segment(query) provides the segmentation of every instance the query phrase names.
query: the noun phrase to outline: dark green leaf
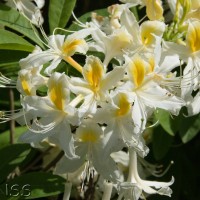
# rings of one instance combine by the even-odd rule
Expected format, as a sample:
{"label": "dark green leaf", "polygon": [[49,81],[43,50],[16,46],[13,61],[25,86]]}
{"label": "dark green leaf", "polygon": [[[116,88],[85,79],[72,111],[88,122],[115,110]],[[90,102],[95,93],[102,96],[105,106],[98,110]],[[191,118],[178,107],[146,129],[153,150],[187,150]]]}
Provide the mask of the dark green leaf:
{"label": "dark green leaf", "polygon": [[49,11],[49,22],[50,32],[52,33],[54,29],[58,27],[60,28],[64,28],[66,25],[68,21],[75,6],[76,2],[76,0],[50,0]]}
{"label": "dark green leaf", "polygon": [[7,176],[18,166],[19,166],[19,164],[23,162],[23,161],[29,153],[30,151],[30,145],[26,144],[13,144],[15,145],[10,145],[5,147],[2,149],[0,149],[0,161],[1,159],[0,166],[0,182],[4,181]]}
{"label": "dark green leaf", "polygon": [[[10,135],[10,131],[8,130],[0,134],[0,149],[4,148],[4,147],[9,145]],[[27,127],[19,127],[15,128],[14,136],[14,140],[17,141],[20,135],[24,134],[23,133],[27,131]]]}
{"label": "dark green leaf", "polygon": [[[25,174],[21,176],[14,179],[7,183],[7,187],[17,184],[20,192],[19,192],[21,196],[25,196],[22,194],[26,194],[27,196],[28,197],[23,197],[23,199],[32,199],[50,196],[57,195],[64,192],[64,185],[66,181],[65,179],[59,176],[51,174],[52,173],[38,172],[32,172],[34,173]],[[6,184],[4,184],[0,186],[0,190],[3,191],[5,191]],[[23,186],[26,186],[24,189],[27,189],[27,191],[23,190],[23,188]],[[27,194],[31,193],[30,194],[30,195]]]}
{"label": "dark green leaf", "polygon": [[162,127],[160,126],[159,126],[155,128],[153,134],[153,153],[156,160],[160,160],[166,155],[169,150],[171,146],[173,141],[173,137],[166,133]]}
{"label": "dark green leaf", "polygon": [[179,133],[183,143],[186,143],[193,139],[199,132],[200,130],[200,115],[195,115],[197,116],[187,117],[182,117],[180,125],[180,129]]}
{"label": "dark green leaf", "polygon": [[9,7],[3,4],[0,4],[0,24],[4,26],[6,26],[26,36],[27,37],[31,40],[38,44],[38,45],[43,46],[39,39],[37,37],[31,26],[30,22],[17,11],[16,10]]}
{"label": "dark green leaf", "polygon": [[138,10],[137,12],[137,7],[131,7],[130,9],[131,11],[134,15],[136,17],[137,21],[139,21]]}
{"label": "dark green leaf", "polygon": [[32,52],[34,48],[35,47],[20,36],[9,31],[2,29],[0,29],[0,49],[4,49],[15,50],[25,51]]}
{"label": "dark green leaf", "polygon": [[156,118],[159,122],[162,127],[166,132],[172,136],[174,136],[177,131],[178,131],[179,123],[180,118],[175,116],[172,118],[171,114],[167,111],[162,109],[157,109],[155,113]]}
{"label": "dark green leaf", "polygon": [[[15,50],[0,50],[0,70],[3,74],[3,71],[7,71],[6,70],[10,71],[11,65],[15,65],[19,66],[18,65],[19,60],[28,56],[28,52],[21,51]],[[16,68],[15,71],[19,70],[19,67],[14,67]],[[2,66],[6,66],[6,68],[2,68]]]}

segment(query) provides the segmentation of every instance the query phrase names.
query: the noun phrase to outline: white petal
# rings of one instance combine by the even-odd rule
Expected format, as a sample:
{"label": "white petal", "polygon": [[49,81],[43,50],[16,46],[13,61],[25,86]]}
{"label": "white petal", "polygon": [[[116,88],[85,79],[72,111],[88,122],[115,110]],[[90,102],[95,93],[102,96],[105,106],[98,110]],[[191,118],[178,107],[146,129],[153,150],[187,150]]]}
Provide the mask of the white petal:
{"label": "white petal", "polygon": [[38,8],[40,9],[44,6],[45,2],[45,0],[34,0],[37,5]]}
{"label": "white petal", "polygon": [[41,52],[36,52],[29,54],[29,56],[25,58],[20,60],[19,63],[22,68],[33,67],[37,67],[42,65],[58,57],[58,56],[53,54],[52,51],[47,51],[49,50]]}
{"label": "white petal", "polygon": [[124,68],[120,67],[115,67],[111,72],[107,73],[105,77],[102,81],[101,85],[101,89],[104,91],[110,89],[111,89],[115,86],[116,86],[119,81],[123,79],[125,71],[124,72]]}
{"label": "white petal", "polygon": [[48,45],[58,53],[58,54],[62,52],[61,51],[65,38],[65,35],[61,35],[57,34],[59,35],[53,35],[49,37],[49,41]]}
{"label": "white petal", "polygon": [[45,70],[44,72],[48,75],[51,75],[52,71],[58,66],[61,61],[61,58],[59,57],[55,57],[50,64]]}
{"label": "white petal", "polygon": [[65,153],[65,155],[69,158],[77,158],[77,155],[75,153],[74,140],[71,131],[69,123],[67,121],[63,121],[63,123],[60,123],[54,130],[54,135],[52,135],[49,137],[49,141],[55,144],[56,144],[61,147],[61,148]]}
{"label": "white petal", "polygon": [[71,159],[65,156],[63,156],[61,160],[57,163],[55,170],[55,173],[58,174],[63,174],[76,171],[85,161],[86,159],[87,148],[84,148],[84,146],[78,146],[76,150],[76,154],[80,157],[79,158]]}
{"label": "white petal", "polygon": [[200,113],[200,102],[199,104],[200,100],[200,92],[198,92],[198,93],[191,102],[187,105],[188,111],[188,115],[190,116],[195,115]]}

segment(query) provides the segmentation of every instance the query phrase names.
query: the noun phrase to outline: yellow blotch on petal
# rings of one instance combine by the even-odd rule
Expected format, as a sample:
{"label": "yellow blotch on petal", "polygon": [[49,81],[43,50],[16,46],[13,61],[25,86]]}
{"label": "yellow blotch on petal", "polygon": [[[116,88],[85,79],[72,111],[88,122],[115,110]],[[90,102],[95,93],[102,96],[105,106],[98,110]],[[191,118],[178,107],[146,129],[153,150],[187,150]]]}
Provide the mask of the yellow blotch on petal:
{"label": "yellow blotch on petal", "polygon": [[141,85],[144,79],[145,75],[145,62],[139,57],[138,57],[134,59],[130,65],[129,68],[132,79],[135,85],[135,87],[137,87]]}
{"label": "yellow blotch on petal", "polygon": [[196,52],[200,50],[200,22],[198,21],[194,21],[196,22],[192,22],[189,26],[188,28],[187,39],[188,44],[191,51],[192,52]]}
{"label": "yellow blotch on petal", "polygon": [[98,92],[100,88],[100,84],[103,76],[103,67],[99,60],[95,58],[91,58],[91,60],[90,58],[87,64],[87,66],[83,73],[84,73],[85,78],[88,82],[94,92]]}
{"label": "yellow blotch on petal", "polygon": [[20,77],[21,83],[23,89],[26,94],[26,95],[31,96],[31,90],[27,80],[26,80],[25,76],[21,75]]}
{"label": "yellow blotch on petal", "polygon": [[196,19],[200,20],[200,7],[197,9],[192,11],[187,14],[186,19],[193,19],[191,18]]}
{"label": "yellow blotch on petal", "polygon": [[89,130],[85,131],[84,131],[80,133],[79,133],[78,137],[81,143],[82,142],[89,142],[94,143],[98,141],[100,137],[100,135],[92,130],[87,129]]}
{"label": "yellow blotch on petal", "polygon": [[147,15],[150,20],[159,20],[163,18],[163,11],[162,4],[160,0],[146,0],[146,11]]}
{"label": "yellow blotch on petal", "polygon": [[62,83],[57,82],[59,83],[54,82],[54,84],[53,82],[49,88],[49,95],[51,100],[56,107],[57,109],[62,110],[64,109],[64,103],[63,88]]}
{"label": "yellow blotch on petal", "polygon": [[113,36],[112,40],[112,44],[111,44],[115,50],[121,51],[122,50],[128,47],[128,44],[129,46],[132,40],[131,35],[130,35],[124,31],[120,31],[116,33],[117,34]]}
{"label": "yellow blotch on petal", "polygon": [[80,46],[85,44],[85,41],[81,39],[76,39],[74,40],[69,40],[71,41],[67,40],[65,41],[62,47],[62,52],[65,56],[69,57],[67,56],[72,56],[76,51],[76,49]]}
{"label": "yellow blotch on petal", "polygon": [[152,57],[150,57],[149,60],[149,73],[153,72],[155,67],[155,59]]}
{"label": "yellow blotch on petal", "polygon": [[200,1],[198,0],[191,0],[191,8],[192,10],[197,9],[200,7]]}
{"label": "yellow blotch on petal", "polygon": [[125,94],[120,94],[119,97],[119,101],[117,106],[119,107],[116,111],[116,115],[119,116],[123,116],[127,114],[130,110],[131,108],[131,104],[129,103]]}
{"label": "yellow blotch on petal", "polygon": [[146,21],[148,22],[144,22],[141,26],[141,37],[143,45],[151,45],[155,42],[155,38],[154,35],[161,36],[162,36],[162,35],[164,31],[164,27],[162,23],[163,22],[153,21]]}

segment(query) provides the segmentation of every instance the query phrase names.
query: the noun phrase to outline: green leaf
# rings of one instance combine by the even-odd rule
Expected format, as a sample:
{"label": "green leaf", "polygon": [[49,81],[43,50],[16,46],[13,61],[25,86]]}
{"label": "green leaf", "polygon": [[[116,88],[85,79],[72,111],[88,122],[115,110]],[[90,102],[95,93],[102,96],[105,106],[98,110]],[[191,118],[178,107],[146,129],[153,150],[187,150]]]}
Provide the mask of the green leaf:
{"label": "green leaf", "polygon": [[30,145],[26,144],[15,144],[7,146],[2,149],[0,149],[0,161],[1,159],[0,166],[0,183],[5,180],[5,179],[9,174],[10,173],[18,166],[19,166],[19,164],[23,162],[23,161],[29,153],[30,151]]}
{"label": "green leaf", "polygon": [[183,116],[181,120],[180,127],[180,129],[179,134],[181,138],[183,143],[186,143],[193,139],[200,131],[200,115],[194,115],[196,116],[189,117],[185,117]]}
{"label": "green leaf", "polygon": [[31,26],[30,22],[17,11],[16,10],[9,7],[3,4],[0,4],[0,24],[4,26],[8,27],[22,34],[27,37],[34,42],[42,47],[43,47],[43,45],[39,39],[37,37]]}
{"label": "green leaf", "polygon": [[[1,149],[9,145],[10,135],[10,131],[8,130],[0,134],[0,149]],[[19,137],[20,136],[27,131],[27,127],[18,127],[16,128],[15,129],[14,136],[14,140],[17,141]]]}
{"label": "green leaf", "polygon": [[18,50],[32,52],[34,48],[34,46],[18,35],[9,31],[2,29],[0,29],[0,49],[1,49]]}
{"label": "green leaf", "polygon": [[173,137],[166,133],[162,127],[160,126],[159,126],[155,128],[153,134],[153,153],[156,160],[161,160],[168,152],[171,146],[173,141]]}
{"label": "green leaf", "polygon": [[[10,70],[10,66],[13,65],[18,65],[19,60],[28,56],[28,52],[15,50],[0,50],[0,67],[1,67],[0,69],[3,74],[2,70],[2,66],[6,66],[6,68],[7,68],[9,72]],[[19,70],[20,69],[19,66],[17,70],[16,68],[15,71]]]}
{"label": "green leaf", "polygon": [[136,18],[137,21],[139,21],[139,17],[137,7],[131,7],[130,9],[132,13],[133,13]]}
{"label": "green leaf", "polygon": [[[10,110],[10,103],[9,98],[10,88],[0,88],[0,92],[1,96],[0,101],[0,109],[1,111]],[[19,109],[23,106],[21,106],[20,98],[20,94],[18,90],[13,88],[12,90],[14,93],[14,103],[13,101],[15,109]],[[16,80],[16,79],[12,77],[16,74],[14,72],[11,68],[11,71],[9,66],[8,71],[8,73],[3,73],[4,76],[5,74],[7,77],[11,77],[11,79]],[[10,76],[8,76],[6,75],[8,74],[10,74]],[[2,73],[1,67],[0,70]],[[6,130],[5,128],[4,130]]]}
{"label": "green leaf", "polygon": [[177,131],[178,131],[179,123],[180,118],[175,116],[174,117],[173,119],[169,112],[162,109],[157,109],[155,112],[155,116],[156,118],[159,122],[162,127],[166,132],[172,136],[174,136]]}
{"label": "green leaf", "polygon": [[[8,187],[16,184],[18,186],[17,189],[19,189],[19,193],[23,199],[34,199],[44,197],[57,195],[64,192],[64,187],[66,180],[60,176],[54,175],[50,173],[40,172],[35,172],[31,173],[28,173],[14,179],[7,183],[7,188]],[[5,191],[6,185],[6,184],[2,184],[0,187],[0,191]],[[23,196],[27,194],[27,197]]]}
{"label": "green leaf", "polygon": [[75,6],[76,2],[76,0],[50,0],[49,9],[49,22],[50,32],[52,33],[54,29],[58,27],[60,28],[64,28],[66,25],[68,21]]}

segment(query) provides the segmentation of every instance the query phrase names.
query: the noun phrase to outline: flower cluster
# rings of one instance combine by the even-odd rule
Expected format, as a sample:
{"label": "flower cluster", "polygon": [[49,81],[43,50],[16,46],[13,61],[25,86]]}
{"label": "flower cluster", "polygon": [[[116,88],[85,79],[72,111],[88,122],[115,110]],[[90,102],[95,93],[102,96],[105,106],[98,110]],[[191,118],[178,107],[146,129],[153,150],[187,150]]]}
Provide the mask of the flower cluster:
{"label": "flower cluster", "polygon": [[[158,194],[170,196],[172,192],[169,186],[173,183],[174,179],[169,182],[161,182],[142,180],[138,173],[138,159],[146,156],[149,151],[144,138],[144,133],[149,119],[158,108],[163,109],[174,115],[178,115],[181,108],[186,105],[189,115],[199,114],[200,108],[198,102],[200,98],[199,88],[200,52],[200,18],[199,13],[200,1],[187,0],[167,1],[174,16],[172,23],[167,25],[164,21],[162,0],[121,0],[122,4],[113,5],[108,8],[109,18],[93,13],[91,17],[91,21],[84,24],[76,19],[81,28],[77,31],[64,35],[55,33],[49,37],[44,34],[44,40],[45,49],[36,46],[34,51],[25,58],[18,61],[21,68],[18,74],[18,79],[15,86],[21,94],[21,101],[22,109],[9,118],[2,113],[1,120],[14,119],[19,123],[28,127],[28,131],[19,140],[28,143],[35,147],[42,147],[44,140],[51,145],[58,146],[64,153],[63,158],[58,162],[55,170],[55,174],[72,174],[76,172],[80,178],[79,182],[83,182],[92,176],[100,176],[105,182],[104,199],[110,199],[112,187],[110,185],[114,186],[120,198],[137,200],[148,194]],[[145,6],[148,20],[138,21],[130,8],[138,5]],[[23,0],[19,1],[15,0],[16,6],[31,2]],[[13,83],[1,75],[1,82],[13,84]],[[59,68],[61,62],[67,63],[68,69]],[[121,166],[129,167],[129,172],[126,176]],[[69,68],[74,68],[75,76],[67,72]],[[35,25],[35,12],[29,18]],[[66,183],[66,192],[70,193],[70,184]],[[84,64],[78,61],[78,57],[85,58]],[[45,88],[43,95],[38,92],[41,88]],[[35,9],[39,11],[41,4]],[[41,25],[41,17],[38,18],[39,21]],[[23,10],[17,7],[19,11]]]}

